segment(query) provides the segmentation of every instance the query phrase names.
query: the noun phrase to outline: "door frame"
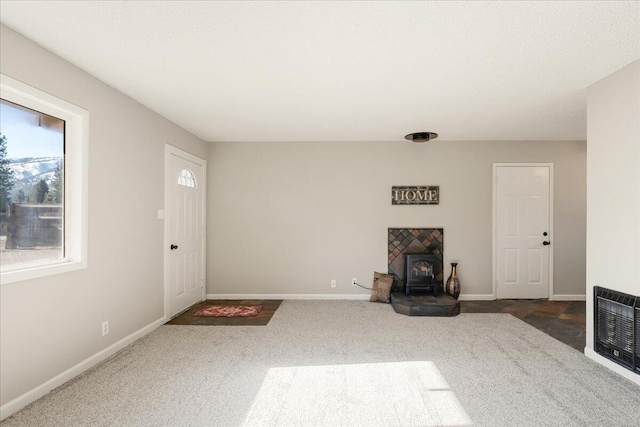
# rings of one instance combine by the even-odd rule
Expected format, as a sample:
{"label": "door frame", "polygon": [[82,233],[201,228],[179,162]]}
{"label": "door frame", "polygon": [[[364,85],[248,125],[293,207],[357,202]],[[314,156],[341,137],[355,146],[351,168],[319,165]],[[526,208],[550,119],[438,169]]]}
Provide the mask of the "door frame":
{"label": "door frame", "polygon": [[[553,221],[554,215],[554,163],[493,163],[492,188],[492,193],[493,197],[492,204],[492,264],[492,280],[493,298],[497,300],[497,212],[497,167],[549,167],[549,234],[552,239],[555,238]],[[554,266],[553,262],[554,256],[554,244],[548,245],[549,251],[549,300],[554,300],[554,286],[553,282],[554,272]]]}
{"label": "door frame", "polygon": [[201,300],[206,300],[206,271],[207,223],[206,210],[207,202],[206,198],[207,194],[207,161],[203,159],[167,143],[165,143],[164,168],[164,210],[162,218],[164,221],[163,257],[164,261],[164,315],[165,321],[170,320],[170,302],[169,298],[170,292],[169,274],[170,240],[170,224],[167,218],[167,212],[169,211],[170,189],[176,178],[170,172],[171,155],[176,155],[199,165],[203,168],[203,176],[199,178],[199,184],[198,189],[202,198],[201,209],[201,214],[205,229],[202,245],[202,292]]}

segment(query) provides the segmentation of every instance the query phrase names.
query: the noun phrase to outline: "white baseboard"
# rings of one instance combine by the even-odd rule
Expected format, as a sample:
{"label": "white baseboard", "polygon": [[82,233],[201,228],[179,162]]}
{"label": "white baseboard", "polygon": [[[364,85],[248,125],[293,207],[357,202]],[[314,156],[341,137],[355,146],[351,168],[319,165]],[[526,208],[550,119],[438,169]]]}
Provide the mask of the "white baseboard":
{"label": "white baseboard", "polygon": [[17,412],[21,409],[45,395],[51,391],[119,351],[128,345],[148,334],[166,322],[166,319],[163,317],[133,333],[72,367],[51,379],[7,403],[0,407],[0,420],[3,420]]}
{"label": "white baseboard", "polygon": [[235,300],[242,299],[287,300],[368,300],[371,294],[367,293],[365,294],[207,294],[206,299],[223,299]]}
{"label": "white baseboard", "polygon": [[458,300],[461,301],[491,301],[496,300],[496,297],[492,294],[460,294]]}
{"label": "white baseboard", "polygon": [[618,374],[640,386],[640,375],[636,374],[629,370],[600,355],[590,348],[585,347],[584,352],[586,357],[593,360]]}
{"label": "white baseboard", "polygon": [[[289,300],[367,300],[371,297],[369,293],[365,294],[361,294],[207,294],[206,299],[227,299],[231,300],[246,299],[259,299],[270,300],[268,299]],[[464,301],[496,300],[492,294],[461,294],[458,299]]]}
{"label": "white baseboard", "polygon": [[586,295],[581,295],[561,294],[555,294],[548,300],[555,301],[586,301]]}

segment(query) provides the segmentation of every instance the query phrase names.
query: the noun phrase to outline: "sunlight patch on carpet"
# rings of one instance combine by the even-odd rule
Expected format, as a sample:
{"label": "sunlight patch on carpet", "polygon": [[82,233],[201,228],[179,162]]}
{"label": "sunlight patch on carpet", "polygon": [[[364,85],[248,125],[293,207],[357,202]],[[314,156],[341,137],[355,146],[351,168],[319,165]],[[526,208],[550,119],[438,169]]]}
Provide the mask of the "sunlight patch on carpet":
{"label": "sunlight patch on carpet", "polygon": [[243,426],[333,425],[372,426],[403,425],[442,426],[469,426],[473,423],[433,362],[423,361],[408,362],[270,368],[244,421]]}

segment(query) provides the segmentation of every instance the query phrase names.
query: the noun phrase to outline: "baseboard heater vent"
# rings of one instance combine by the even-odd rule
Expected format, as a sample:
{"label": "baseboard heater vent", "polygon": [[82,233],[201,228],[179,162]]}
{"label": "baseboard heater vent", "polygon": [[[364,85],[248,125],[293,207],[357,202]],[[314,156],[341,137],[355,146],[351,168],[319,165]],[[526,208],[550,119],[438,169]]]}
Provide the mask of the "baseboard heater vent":
{"label": "baseboard heater vent", "polygon": [[638,297],[596,286],[594,290],[594,317],[595,321],[594,334],[595,351],[601,355],[640,375],[640,297]]}

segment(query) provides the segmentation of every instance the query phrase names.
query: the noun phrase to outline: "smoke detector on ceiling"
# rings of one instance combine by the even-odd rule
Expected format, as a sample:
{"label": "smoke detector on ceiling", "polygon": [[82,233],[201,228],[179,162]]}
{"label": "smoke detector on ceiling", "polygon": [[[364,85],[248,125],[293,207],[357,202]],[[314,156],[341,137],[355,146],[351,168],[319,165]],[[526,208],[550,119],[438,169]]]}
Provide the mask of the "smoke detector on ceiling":
{"label": "smoke detector on ceiling", "polygon": [[427,142],[438,137],[438,133],[428,132],[417,132],[415,133],[411,133],[405,136],[405,139],[417,143]]}

